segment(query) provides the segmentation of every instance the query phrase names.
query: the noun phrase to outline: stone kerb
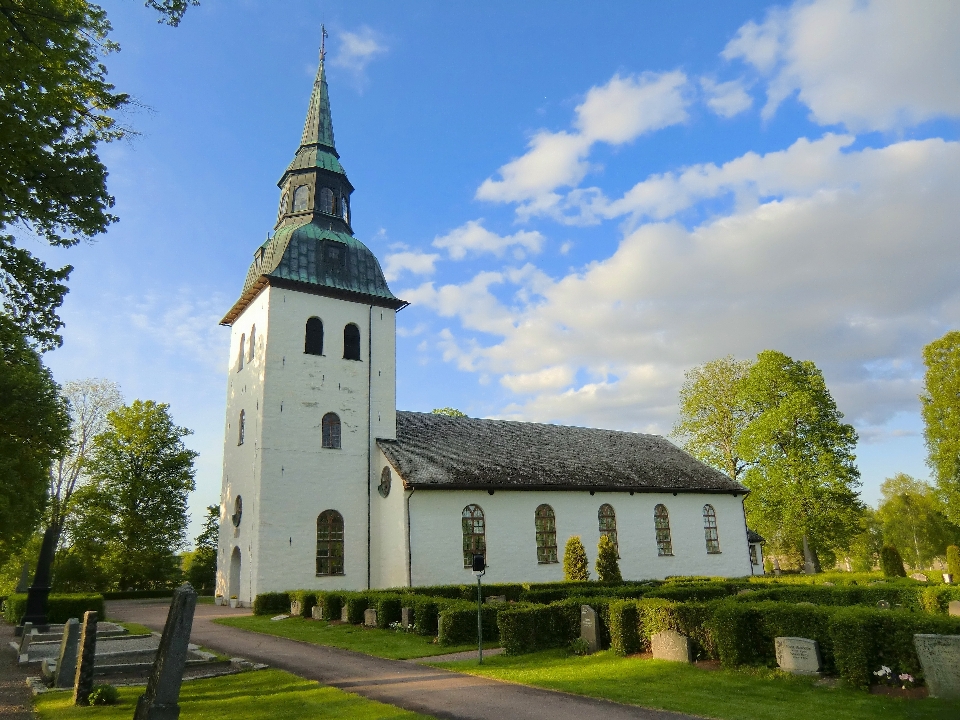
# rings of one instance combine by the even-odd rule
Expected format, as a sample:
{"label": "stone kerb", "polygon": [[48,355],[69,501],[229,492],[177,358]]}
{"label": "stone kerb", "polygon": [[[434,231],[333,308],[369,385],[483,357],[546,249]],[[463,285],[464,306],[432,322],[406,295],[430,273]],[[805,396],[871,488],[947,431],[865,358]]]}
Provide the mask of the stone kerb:
{"label": "stone kerb", "polygon": [[582,605],[580,615],[580,638],[587,642],[589,654],[597,652],[599,648],[597,633],[597,612],[590,606],[586,605]]}
{"label": "stone kerb", "polygon": [[949,699],[960,699],[960,635],[916,634],[913,639],[924,673],[924,677],[930,697]]}
{"label": "stone kerb", "polygon": [[776,637],[775,641],[776,659],[780,669],[793,674],[804,675],[819,675],[822,670],[822,661],[818,642],[812,639],[793,637]]}
{"label": "stone kerb", "polygon": [[651,638],[651,646],[654,659],[671,661],[675,662],[692,663],[693,659],[692,645],[689,638],[672,630],[666,630],[655,634]]}

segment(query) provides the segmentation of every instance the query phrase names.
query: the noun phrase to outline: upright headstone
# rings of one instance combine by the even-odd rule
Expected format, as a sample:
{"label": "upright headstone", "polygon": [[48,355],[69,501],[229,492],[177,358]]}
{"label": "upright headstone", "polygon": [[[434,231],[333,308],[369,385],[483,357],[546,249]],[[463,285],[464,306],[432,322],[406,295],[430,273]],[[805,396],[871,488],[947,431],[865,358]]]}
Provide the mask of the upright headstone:
{"label": "upright headstone", "polygon": [[588,648],[588,652],[592,654],[599,650],[599,646],[597,634],[597,612],[590,606],[582,604],[580,616],[580,638],[586,641]]}
{"label": "upright headstone", "polygon": [[15,591],[18,594],[28,593],[30,579],[29,574],[30,570],[29,565],[25,564],[22,567],[21,576]]}
{"label": "upright headstone", "polygon": [[340,618],[341,622],[349,622],[349,618],[348,605],[344,603],[341,609],[341,616]]}
{"label": "upright headstone", "polygon": [[97,616],[96,611],[87,611],[84,615],[80,641],[80,650],[74,678],[74,704],[84,706],[89,704],[89,696],[93,688],[95,656],[96,652]]}
{"label": "upright headstone", "polygon": [[485,600],[486,604],[507,603],[506,595],[493,595],[491,596],[487,596]]}
{"label": "upright headstone", "polygon": [[317,620],[324,620],[323,614],[324,604],[316,604],[311,609],[311,615],[312,619]]}
{"label": "upright headstone", "polygon": [[377,613],[376,609],[369,608],[364,611],[364,626],[369,627],[377,627]]}
{"label": "upright headstone", "polygon": [[960,699],[960,635],[948,635],[916,634],[913,639],[924,673],[924,677],[930,696],[947,699]]}
{"label": "upright headstone", "polygon": [[818,643],[812,639],[793,637],[776,637],[775,642],[776,658],[780,669],[793,674],[806,675],[818,675],[822,669],[822,662]]}
{"label": "upright headstone", "polygon": [[960,616],[960,600],[949,601],[948,612],[950,616]]}
{"label": "upright headstone", "polygon": [[651,646],[654,659],[688,663],[693,663],[692,645],[689,638],[672,630],[666,630],[651,636]]}
{"label": "upright headstone", "polygon": [[414,625],[414,620],[415,616],[413,608],[405,607],[401,609],[401,623],[404,628],[410,627]]}
{"label": "upright headstone", "polygon": [[29,659],[29,647],[33,638],[33,623],[29,622],[25,622],[22,627],[22,631],[21,640],[18,652],[18,659],[20,663],[26,663]]}
{"label": "upright headstone", "polygon": [[133,720],[177,720],[180,710],[178,703],[179,693],[186,662],[192,625],[197,598],[197,594],[189,583],[185,583],[175,591],[146,690],[139,698]]}
{"label": "upright headstone", "polygon": [[80,640],[80,625],[78,619],[70,617],[65,624],[60,649],[56,663],[52,686],[59,688],[70,687],[75,678]]}
{"label": "upright headstone", "polygon": [[290,607],[290,616],[297,617],[302,616],[302,604],[300,600],[292,600]]}

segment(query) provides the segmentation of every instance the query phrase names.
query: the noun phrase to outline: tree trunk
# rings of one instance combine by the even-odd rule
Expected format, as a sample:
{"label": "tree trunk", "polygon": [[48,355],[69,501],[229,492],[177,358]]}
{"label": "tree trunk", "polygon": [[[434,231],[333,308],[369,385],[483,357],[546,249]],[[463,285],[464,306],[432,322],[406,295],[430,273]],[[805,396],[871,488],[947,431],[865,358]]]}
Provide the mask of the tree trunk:
{"label": "tree trunk", "polygon": [[804,570],[805,574],[815,574],[821,572],[820,562],[816,552],[810,545],[808,540],[808,536],[805,532],[803,536]]}
{"label": "tree trunk", "polygon": [[47,625],[47,601],[50,591],[52,566],[61,533],[61,527],[53,522],[45,531],[33,581],[28,591],[26,611],[23,622],[30,622],[37,626]]}

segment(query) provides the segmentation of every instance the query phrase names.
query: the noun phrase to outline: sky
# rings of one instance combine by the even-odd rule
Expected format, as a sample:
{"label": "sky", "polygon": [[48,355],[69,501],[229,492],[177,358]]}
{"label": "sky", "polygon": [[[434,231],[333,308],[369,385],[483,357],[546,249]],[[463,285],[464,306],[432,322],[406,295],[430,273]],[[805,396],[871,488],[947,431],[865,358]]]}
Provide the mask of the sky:
{"label": "sky", "polygon": [[843,0],[773,4],[761,2],[299,2],[202,0],[176,29],[161,25],[140,2],[104,1],[121,51],[105,58],[111,82],[136,100],[121,121],[139,135],[101,148],[120,221],[93,241],[71,249],[30,248],[52,263],[75,265],[64,310],[64,346],[45,357],[59,382],[100,376],[119,382],[126,398],[168,402],[176,422],[193,430],[187,444],[199,452],[192,532],[206,505],[219,503],[229,334],[218,322],[238,296],[253,252],[273,229],[280,194],[276,184],[297,148],[318,59],[321,22],[327,27],[327,73],[337,148],[353,186],[353,230],[378,257],[394,294],[412,303],[398,314],[397,407],[423,411],[451,405],[473,416],[574,424],[668,435],[677,417],[677,395],[686,370],[727,354],[746,360],[769,348],[818,364],[840,409],[859,432],[857,452],[864,501],[875,505],[883,479],[901,471],[927,479],[918,396],[922,390],[922,347],[960,324],[960,4],[947,0],[920,3]]}

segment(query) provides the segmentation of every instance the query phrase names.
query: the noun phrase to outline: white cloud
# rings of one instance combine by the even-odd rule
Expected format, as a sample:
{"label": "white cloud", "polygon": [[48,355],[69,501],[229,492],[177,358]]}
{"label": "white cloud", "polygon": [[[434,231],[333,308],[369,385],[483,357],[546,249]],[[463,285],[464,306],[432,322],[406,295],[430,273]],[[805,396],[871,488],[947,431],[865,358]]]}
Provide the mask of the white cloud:
{"label": "white cloud", "polygon": [[751,107],[753,102],[752,97],[747,93],[742,81],[737,80],[719,83],[705,77],[700,79],[701,87],[707,97],[707,105],[713,112],[722,117],[727,118],[733,117]]}
{"label": "white cloud", "polygon": [[483,253],[491,253],[498,257],[502,257],[506,249],[514,247],[514,258],[523,259],[526,253],[535,254],[541,251],[544,240],[543,235],[536,231],[520,231],[512,235],[501,236],[488,230],[482,226],[482,220],[472,220],[433,241],[433,246],[447,251],[451,260],[463,260],[469,253],[475,255]]}
{"label": "white cloud", "polygon": [[798,91],[799,100],[810,108],[812,119],[822,124],[843,124],[852,131],[891,130],[910,126],[935,117],[960,117],[960,2],[894,2],[887,0],[818,0],[814,2],[797,2],[788,9],[773,9],[761,25],[751,21],[742,26],[721,54],[728,59],[742,59],[768,78],[768,100],[762,114],[769,119],[783,100]]}
{"label": "white cloud", "polygon": [[686,75],[679,71],[623,77],[616,75],[604,85],[591,88],[582,103],[576,107],[573,131],[539,131],[530,140],[527,153],[505,164],[498,171],[499,179],[490,177],[482,183],[475,194],[478,199],[491,201],[524,203],[520,213],[529,215],[547,211],[561,199],[554,191],[558,188],[576,186],[591,169],[587,159],[592,146],[599,141],[619,146],[641,135],[687,120],[685,90],[688,84]]}
{"label": "white cloud", "polygon": [[432,275],[435,269],[435,262],[440,258],[439,254],[424,253],[415,251],[402,251],[387,254],[385,258],[384,273],[385,278],[390,282],[398,278],[405,272],[420,275]]}
{"label": "white cloud", "polygon": [[387,52],[388,48],[379,35],[368,26],[364,26],[355,32],[345,31],[338,33],[339,44],[336,53],[331,61],[334,66],[341,67],[351,72],[357,81],[362,83],[365,78],[365,71],[368,64],[378,56]]}

